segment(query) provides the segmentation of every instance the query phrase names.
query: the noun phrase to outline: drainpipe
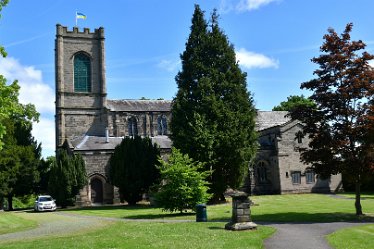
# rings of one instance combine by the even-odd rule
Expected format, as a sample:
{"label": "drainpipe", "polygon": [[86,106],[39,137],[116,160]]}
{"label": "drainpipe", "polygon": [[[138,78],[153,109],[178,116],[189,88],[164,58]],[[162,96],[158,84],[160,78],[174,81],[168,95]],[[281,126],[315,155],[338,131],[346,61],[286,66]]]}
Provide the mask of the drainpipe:
{"label": "drainpipe", "polygon": [[105,129],[106,143],[109,143],[109,130],[107,126]]}

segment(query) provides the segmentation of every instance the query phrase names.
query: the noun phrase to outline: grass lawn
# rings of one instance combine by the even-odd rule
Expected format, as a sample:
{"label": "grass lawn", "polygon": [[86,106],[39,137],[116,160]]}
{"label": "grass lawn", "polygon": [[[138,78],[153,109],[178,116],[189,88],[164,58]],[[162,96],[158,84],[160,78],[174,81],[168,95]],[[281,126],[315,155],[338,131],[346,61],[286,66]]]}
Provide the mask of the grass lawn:
{"label": "grass lawn", "polygon": [[[256,205],[251,207],[252,217],[253,221],[272,221],[295,222],[320,222],[349,221],[356,220],[354,205],[354,199],[332,197],[328,195],[316,194],[301,194],[299,195],[278,195],[256,196],[250,198]],[[176,213],[172,214],[164,212],[158,208],[153,208],[146,205],[139,205],[135,207],[124,206],[111,206],[95,207],[75,209],[64,211],[85,215],[90,215],[121,218],[144,219],[176,219],[191,220],[195,219],[195,214],[190,212],[182,214]],[[208,221],[228,221],[231,216],[231,203],[207,206]],[[374,221],[374,194],[368,195],[362,200],[363,212],[367,215],[361,219]]]}
{"label": "grass lawn", "polygon": [[[1,243],[0,248],[81,248],[263,248],[263,240],[273,234],[275,229],[265,226],[259,226],[256,231],[233,232],[224,230],[224,226],[231,216],[231,203],[217,205],[211,205],[207,207],[208,220],[213,222],[182,222],[170,223],[131,221],[113,221],[104,227],[97,228],[68,235],[54,235],[44,239],[25,239],[9,243]],[[253,221],[317,222],[342,221],[356,220],[354,205],[354,200],[349,195],[334,197],[329,195],[313,194],[302,194],[298,195],[284,195],[256,196],[250,197],[256,205],[251,207]],[[71,209],[62,211],[65,213],[120,218],[142,219],[195,220],[195,214],[191,212],[182,214],[172,214],[164,212],[160,209],[142,205],[132,207],[125,205],[119,206],[107,206]],[[347,248],[348,243],[352,243],[351,248],[373,248],[372,241],[374,225],[370,225],[341,230],[328,237],[329,242],[336,248]],[[54,214],[18,213],[6,213],[0,214],[0,222],[2,215],[11,215],[20,219],[25,218],[43,223],[55,219],[64,219],[64,216]],[[374,221],[374,194],[367,194],[362,201],[363,210],[366,216],[361,219]],[[354,244],[366,245],[361,247]],[[339,243],[344,246],[340,247]],[[13,222],[13,218],[9,218]]]}
{"label": "grass lawn", "polygon": [[[331,195],[317,194],[302,194],[298,195],[290,195],[256,196],[252,199],[259,206],[255,206],[251,209],[253,214],[253,220],[268,221],[306,222],[322,222],[347,221],[358,220],[355,214],[354,199],[347,199],[346,197],[338,195],[333,197]],[[374,194],[369,195],[361,201],[363,211],[366,216],[361,218],[365,220],[374,221]]]}
{"label": "grass lawn", "polygon": [[218,222],[196,223],[195,222],[177,223],[138,222],[116,222],[104,228],[92,232],[61,237],[48,237],[48,239],[30,240],[25,240],[18,242],[0,244],[2,249],[7,249],[11,248],[18,249],[25,248],[29,249],[50,248],[58,249],[63,248],[78,248],[82,249],[89,248],[91,249],[100,248],[244,248],[263,248],[263,240],[271,235],[276,230],[270,227],[260,226],[257,230],[249,231],[235,232],[224,230],[224,222]]}
{"label": "grass lawn", "polygon": [[6,212],[0,212],[0,234],[10,233],[33,228],[37,226],[37,222],[33,220],[23,218],[18,215],[14,213]]}
{"label": "grass lawn", "polygon": [[327,236],[327,239],[330,245],[337,249],[355,249],[374,248],[374,224],[369,224],[371,225],[358,226],[342,229],[335,232]]}

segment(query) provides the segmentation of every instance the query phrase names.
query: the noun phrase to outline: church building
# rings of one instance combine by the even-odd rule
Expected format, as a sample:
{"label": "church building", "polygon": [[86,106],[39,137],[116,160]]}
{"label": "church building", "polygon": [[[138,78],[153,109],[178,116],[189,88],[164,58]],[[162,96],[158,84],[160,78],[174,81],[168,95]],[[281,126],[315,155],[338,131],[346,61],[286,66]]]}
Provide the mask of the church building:
{"label": "church building", "polygon": [[[168,136],[170,132],[168,127],[171,117],[171,101],[163,100],[107,100],[105,66],[105,37],[103,28],[95,29],[93,33],[85,27],[82,32],[75,27],[71,30],[58,24],[56,28],[55,53],[56,91],[56,148],[65,147],[72,153],[80,153],[84,158],[88,179],[88,185],[81,190],[77,200],[77,205],[91,205],[97,203],[107,204],[119,202],[118,189],[109,183],[109,159],[116,146],[121,143],[123,137],[137,135],[151,138],[160,148],[162,155],[170,152],[172,144]],[[259,194],[314,192],[326,192],[333,191],[340,187],[341,175],[333,176],[329,179],[320,179],[307,166],[300,162],[299,155],[299,149],[308,144],[307,139],[297,135],[303,127],[300,123],[285,117],[286,112],[267,112],[259,111],[257,117],[257,129],[259,133],[259,150],[254,167],[250,172],[250,184],[252,193]]]}

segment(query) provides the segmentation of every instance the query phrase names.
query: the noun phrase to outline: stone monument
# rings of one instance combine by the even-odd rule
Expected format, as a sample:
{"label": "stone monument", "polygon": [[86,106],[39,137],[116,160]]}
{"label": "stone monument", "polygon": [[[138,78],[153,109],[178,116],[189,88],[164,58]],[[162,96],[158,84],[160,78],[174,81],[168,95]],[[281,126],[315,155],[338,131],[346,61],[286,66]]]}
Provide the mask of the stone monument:
{"label": "stone monument", "polygon": [[243,230],[248,230],[255,229],[257,228],[257,224],[256,224],[251,221],[250,212],[250,208],[251,202],[249,198],[248,199],[248,194],[244,192],[238,191],[230,195],[232,198],[232,217],[231,222],[230,222],[225,225],[225,229],[230,230],[238,231]]}

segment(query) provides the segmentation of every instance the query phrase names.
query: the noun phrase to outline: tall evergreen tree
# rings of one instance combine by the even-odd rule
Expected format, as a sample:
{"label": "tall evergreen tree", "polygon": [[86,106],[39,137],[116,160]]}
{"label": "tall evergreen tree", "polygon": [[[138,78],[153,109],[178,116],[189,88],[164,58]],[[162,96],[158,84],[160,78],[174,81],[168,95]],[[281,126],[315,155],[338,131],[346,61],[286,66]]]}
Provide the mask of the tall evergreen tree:
{"label": "tall evergreen tree", "polygon": [[156,144],[153,144],[150,138],[142,138],[136,135],[133,139],[128,137],[124,138],[120,145],[116,146],[115,150],[110,160],[110,180],[113,185],[119,188],[121,199],[125,200],[131,205],[135,205],[138,201],[142,200],[142,195],[148,192],[150,187],[159,179],[159,171],[156,167],[160,153]]}
{"label": "tall evergreen tree", "polygon": [[0,189],[0,200],[6,195],[8,202],[9,211],[13,209],[12,203],[12,199],[15,195],[20,196],[32,193],[36,190],[37,184],[39,181],[39,177],[38,166],[41,160],[41,147],[39,143],[39,146],[31,134],[32,126],[30,123],[26,126],[22,124],[25,122],[25,120],[21,121],[22,117],[13,116],[13,118],[7,120],[4,124],[7,130],[4,140],[5,147],[0,152],[0,176],[1,180]]}
{"label": "tall evergreen tree", "polygon": [[224,33],[219,27],[216,9],[212,15],[209,29],[202,10],[196,5],[192,20],[191,33],[186,44],[186,49],[181,56],[182,62],[182,69],[175,78],[179,89],[173,101],[171,126],[173,143],[176,148],[180,149],[182,153],[187,154],[196,161],[204,162],[207,170],[214,170],[211,179],[211,190],[213,194],[213,201],[223,198],[223,194],[227,187],[235,188],[239,187],[246,173],[251,159],[255,156],[256,149],[255,116],[255,111],[251,96],[246,87],[246,74],[242,72],[236,60],[234,48]]}
{"label": "tall evergreen tree", "polygon": [[74,204],[76,195],[80,193],[79,192],[87,183],[87,177],[86,173],[84,160],[80,154],[75,154],[69,155],[65,149],[59,149],[56,154],[56,161],[52,160],[53,164],[50,170],[49,176],[48,189],[49,193],[56,199],[57,204],[62,206],[63,208]]}

